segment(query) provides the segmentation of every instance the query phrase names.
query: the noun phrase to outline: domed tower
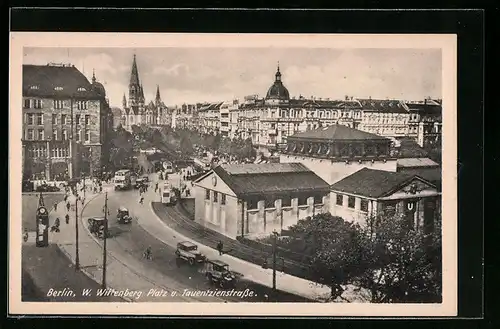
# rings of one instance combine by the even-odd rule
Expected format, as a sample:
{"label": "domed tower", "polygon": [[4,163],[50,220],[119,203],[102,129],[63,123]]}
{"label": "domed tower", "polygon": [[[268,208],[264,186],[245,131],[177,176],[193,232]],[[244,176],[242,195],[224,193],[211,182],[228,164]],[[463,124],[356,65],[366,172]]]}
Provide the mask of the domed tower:
{"label": "domed tower", "polygon": [[139,81],[139,77],[136,60],[136,55],[134,54],[133,60],[130,80],[129,85],[129,105],[130,107],[137,106],[139,105],[141,96],[141,86]]}
{"label": "domed tower", "polygon": [[290,97],[289,92],[282,82],[282,78],[279,66],[278,62],[277,71],[275,75],[275,80],[273,84],[268,90],[266,97],[266,100],[282,102],[288,102]]}
{"label": "domed tower", "polygon": [[92,83],[92,87],[101,97],[105,98],[106,94],[104,86],[101,83],[97,82],[95,75],[95,69],[93,72]]}

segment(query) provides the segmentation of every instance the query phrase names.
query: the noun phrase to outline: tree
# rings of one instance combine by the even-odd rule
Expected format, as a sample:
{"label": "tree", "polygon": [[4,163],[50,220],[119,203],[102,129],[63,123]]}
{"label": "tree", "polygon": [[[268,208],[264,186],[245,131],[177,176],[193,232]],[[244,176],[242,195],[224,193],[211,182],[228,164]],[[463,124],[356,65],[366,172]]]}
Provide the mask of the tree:
{"label": "tree", "polygon": [[432,302],[440,302],[442,285],[441,274],[441,239],[440,218],[434,225],[434,229],[431,234],[426,235],[422,229],[413,229],[408,227],[408,223],[398,216],[387,217],[382,215],[368,220],[368,225],[363,229],[361,255],[360,263],[365,272],[359,279],[359,284],[370,290],[372,302],[377,303]]}
{"label": "tree", "polygon": [[360,252],[362,239],[360,235],[362,232],[358,225],[343,220],[341,217],[333,216],[329,213],[323,213],[300,220],[294,225],[289,228],[289,234],[290,238],[280,239],[278,246],[296,253],[304,255],[304,260],[308,259],[312,273],[311,273],[316,282],[328,285],[331,289],[331,294],[333,299],[340,297],[344,289],[339,285],[351,283],[354,278],[364,273],[364,269],[359,267],[361,256]]}

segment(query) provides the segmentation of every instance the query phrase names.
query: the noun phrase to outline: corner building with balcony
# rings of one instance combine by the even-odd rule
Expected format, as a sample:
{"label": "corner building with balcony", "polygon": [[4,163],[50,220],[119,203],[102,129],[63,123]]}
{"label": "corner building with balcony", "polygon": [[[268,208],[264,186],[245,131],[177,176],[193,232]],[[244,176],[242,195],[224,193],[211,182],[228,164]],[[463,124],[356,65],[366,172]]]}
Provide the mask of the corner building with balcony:
{"label": "corner building with balcony", "polygon": [[23,65],[23,136],[22,140],[23,154],[23,178],[28,179],[38,179],[50,181],[59,180],[65,180],[83,175],[96,174],[103,170],[109,153],[106,149],[108,133],[112,128],[113,116],[108,103],[103,85],[97,81],[94,73],[91,83],[74,65],[52,64],[46,65]]}
{"label": "corner building with balcony", "polygon": [[296,134],[287,138],[287,144],[280,157],[280,163],[301,163],[314,172],[328,183],[332,184],[349,175],[365,167],[393,172],[397,172],[397,159],[391,156],[391,140],[387,138],[355,129],[339,124],[329,126]]}
{"label": "corner building with balcony", "polygon": [[289,163],[283,164],[267,163],[265,164],[245,164],[219,165],[194,182],[195,210],[195,221],[208,228],[219,232],[229,237],[233,238],[244,236],[250,238],[268,234],[275,229],[278,233],[308,216],[329,211],[329,185],[317,175],[300,163]]}

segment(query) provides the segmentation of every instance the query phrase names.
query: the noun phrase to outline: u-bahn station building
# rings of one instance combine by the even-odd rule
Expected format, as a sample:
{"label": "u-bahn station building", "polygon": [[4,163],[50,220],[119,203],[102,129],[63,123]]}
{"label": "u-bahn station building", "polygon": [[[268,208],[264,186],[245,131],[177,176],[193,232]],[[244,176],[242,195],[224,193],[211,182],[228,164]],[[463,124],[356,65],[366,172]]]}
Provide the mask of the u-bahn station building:
{"label": "u-bahn station building", "polygon": [[365,167],[393,172],[397,172],[397,159],[391,156],[390,147],[392,142],[390,139],[341,125],[336,124],[330,126],[300,133],[288,137],[286,147],[280,157],[280,163],[301,163],[313,171],[330,184],[334,183],[347,176]]}
{"label": "u-bahn station building", "polygon": [[264,164],[243,164],[221,165],[216,167],[194,182],[195,210],[195,221],[210,229],[217,231],[233,239],[239,236],[255,237],[261,235],[267,235],[275,230],[279,232],[285,228],[308,216],[329,211],[330,191],[330,185],[305,166],[299,163],[288,163],[282,164],[266,163]]}
{"label": "u-bahn station building", "polygon": [[194,183],[195,209],[195,221],[210,229],[217,231],[231,238],[245,236],[250,238],[268,234],[275,230],[279,232],[307,217],[326,212],[363,225],[367,218],[383,214],[404,218],[410,227],[430,229],[441,212],[441,185],[440,168],[423,168],[432,172],[425,172],[420,169],[399,171],[397,158],[391,154],[391,140],[383,137],[341,125],[332,126],[304,132],[288,137],[286,147],[280,157],[280,163],[221,165],[213,169]]}

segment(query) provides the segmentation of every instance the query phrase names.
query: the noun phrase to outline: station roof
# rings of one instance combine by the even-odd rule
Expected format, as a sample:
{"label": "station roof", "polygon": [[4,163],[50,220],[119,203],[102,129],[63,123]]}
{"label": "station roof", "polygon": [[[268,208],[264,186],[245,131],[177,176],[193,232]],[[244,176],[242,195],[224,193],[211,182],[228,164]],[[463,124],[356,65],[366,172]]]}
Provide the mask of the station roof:
{"label": "station roof", "polygon": [[213,172],[219,176],[229,187],[236,195],[244,195],[267,194],[276,193],[276,194],[308,191],[327,192],[330,185],[302,164],[298,163],[265,163],[263,164],[247,164],[221,165],[214,168]]}
{"label": "station roof", "polygon": [[344,125],[335,124],[333,125],[316,129],[298,133],[288,137],[288,140],[299,140],[303,139],[308,140],[315,139],[313,140],[335,141],[335,140],[352,141],[385,141],[389,142],[390,140],[384,137],[370,133],[348,127]]}
{"label": "station roof", "polygon": [[387,195],[408,183],[416,178],[421,180],[435,187],[435,185],[421,177],[412,173],[396,172],[392,172],[367,168],[363,168],[356,172],[335,183],[331,186],[331,190],[341,192],[363,196],[371,198],[379,198]]}

